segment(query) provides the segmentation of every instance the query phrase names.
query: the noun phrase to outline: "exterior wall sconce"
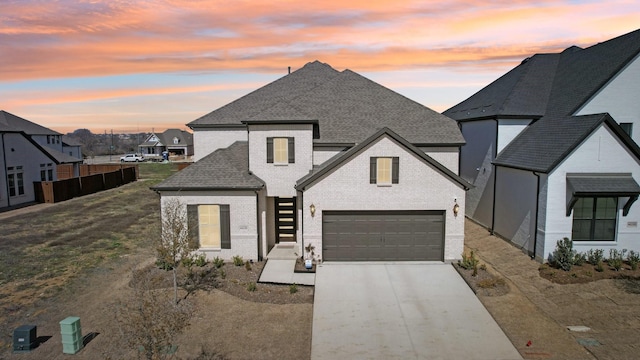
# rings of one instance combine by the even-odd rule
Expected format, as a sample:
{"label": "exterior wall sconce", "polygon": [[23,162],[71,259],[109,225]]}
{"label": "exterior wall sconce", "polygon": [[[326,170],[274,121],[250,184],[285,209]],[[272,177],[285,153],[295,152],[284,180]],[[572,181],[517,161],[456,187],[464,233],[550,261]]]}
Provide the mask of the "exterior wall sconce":
{"label": "exterior wall sconce", "polygon": [[457,199],[454,199],[454,203],[455,202],[453,207],[453,211],[454,217],[458,217],[457,216],[459,212],[459,205],[457,203]]}
{"label": "exterior wall sconce", "polygon": [[312,217],[314,217],[316,212],[316,208],[314,204],[311,204],[310,207],[310,213]]}

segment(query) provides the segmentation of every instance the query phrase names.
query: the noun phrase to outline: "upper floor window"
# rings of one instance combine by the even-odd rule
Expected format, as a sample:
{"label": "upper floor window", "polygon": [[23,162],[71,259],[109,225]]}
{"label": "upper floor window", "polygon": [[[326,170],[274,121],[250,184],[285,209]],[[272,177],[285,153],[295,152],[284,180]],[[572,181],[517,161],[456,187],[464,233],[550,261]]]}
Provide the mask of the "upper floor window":
{"label": "upper floor window", "polygon": [[615,241],[617,214],[617,198],[613,197],[580,197],[576,202],[573,208],[573,216],[572,241]]}
{"label": "upper floor window", "polygon": [[399,184],[399,157],[370,157],[370,183],[374,184],[382,185]]}
{"label": "upper floor window", "polygon": [[267,140],[267,163],[282,164],[295,163],[295,139],[292,137],[268,137]]}
{"label": "upper floor window", "polygon": [[179,139],[176,137],[173,138],[173,143],[175,144],[179,144]]}
{"label": "upper floor window", "polygon": [[40,169],[41,181],[54,181],[53,176],[53,166],[52,162],[47,164],[40,164]]}
{"label": "upper floor window", "polygon": [[619,123],[620,127],[631,137],[632,135],[633,123]]}

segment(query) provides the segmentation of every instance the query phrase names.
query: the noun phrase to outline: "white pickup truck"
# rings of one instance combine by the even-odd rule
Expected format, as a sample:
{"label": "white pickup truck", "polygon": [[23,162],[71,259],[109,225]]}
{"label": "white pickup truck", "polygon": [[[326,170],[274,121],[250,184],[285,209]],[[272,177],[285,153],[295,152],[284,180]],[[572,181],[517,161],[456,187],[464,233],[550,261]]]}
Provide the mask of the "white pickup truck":
{"label": "white pickup truck", "polygon": [[126,155],[120,158],[120,162],[140,162],[144,161],[144,157],[142,155],[136,154],[126,154]]}

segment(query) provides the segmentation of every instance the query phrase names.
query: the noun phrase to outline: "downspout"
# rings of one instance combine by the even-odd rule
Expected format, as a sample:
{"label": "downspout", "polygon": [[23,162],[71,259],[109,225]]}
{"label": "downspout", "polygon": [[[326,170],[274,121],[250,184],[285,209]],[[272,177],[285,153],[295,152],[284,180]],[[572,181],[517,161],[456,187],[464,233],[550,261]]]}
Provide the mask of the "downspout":
{"label": "downspout", "polygon": [[6,175],[6,171],[7,165],[6,158],[5,137],[5,133],[1,133],[2,137],[3,157],[3,163],[4,167],[3,172],[5,175],[6,190],[7,200],[7,207],[11,206],[9,193],[9,188],[8,179]]}
{"label": "downspout", "polygon": [[536,172],[534,170],[533,175],[537,177],[536,194],[535,216],[534,227],[534,232],[533,251],[531,256],[532,260],[536,260],[537,242],[537,238],[538,220],[539,216],[538,214],[539,210],[540,188],[540,175]]}
{"label": "downspout", "polygon": [[265,249],[261,249],[262,243],[262,227],[266,225],[261,223],[260,205],[259,198],[259,190],[255,190],[256,200],[256,218],[257,224],[262,225],[257,227],[257,248],[262,251],[258,251],[258,261],[262,261]]}
{"label": "downspout", "polygon": [[[494,177],[493,184],[493,189],[492,210],[492,214],[490,234],[494,236],[495,220],[496,198],[496,193],[497,187],[496,189],[497,177],[497,167],[492,160],[493,173]],[[493,156],[493,160],[495,160],[497,156],[497,151],[499,131],[499,122],[497,118],[492,119],[496,122],[495,141],[494,152]]]}
{"label": "downspout", "polygon": [[304,208],[303,193],[304,192],[300,191],[300,202],[295,202],[301,204],[301,217],[300,221],[301,237],[300,235],[301,241],[301,249],[302,256],[301,256],[304,261],[304,254],[305,249],[304,242]]}

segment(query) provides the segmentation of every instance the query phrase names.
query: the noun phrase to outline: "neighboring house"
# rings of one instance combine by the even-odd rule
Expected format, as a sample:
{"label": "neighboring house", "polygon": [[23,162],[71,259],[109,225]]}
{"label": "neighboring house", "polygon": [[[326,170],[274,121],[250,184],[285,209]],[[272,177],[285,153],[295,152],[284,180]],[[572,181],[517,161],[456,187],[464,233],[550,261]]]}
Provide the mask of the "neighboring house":
{"label": "neighboring house", "polygon": [[54,131],[4,111],[0,111],[0,208],[14,206],[35,201],[35,194],[33,182],[57,180],[57,165],[68,164],[72,166],[75,176],[79,176],[79,166],[82,162],[82,159],[70,156],[64,153],[60,133]]}
{"label": "neighboring house", "polygon": [[313,245],[317,260],[424,260],[447,261],[460,258],[463,249],[465,192],[470,185],[457,175],[459,150],[465,142],[454,121],[349,70],[337,71],[328,65],[315,61],[188,124],[194,131],[196,162],[153,188],[161,194],[162,208],[177,201],[184,206],[189,223],[197,222],[200,248],[208,257],[262,259],[277,243],[292,245],[302,257],[306,246]]}
{"label": "neighboring house", "polygon": [[162,153],[166,151],[173,155],[178,155],[189,156],[193,155],[194,144],[193,143],[193,136],[191,133],[177,129],[168,129],[160,134],[153,133],[141,144],[139,146],[139,152],[145,155],[162,155]]}
{"label": "neighboring house", "polygon": [[460,176],[476,186],[467,193],[466,215],[517,245],[539,260],[547,260],[557,241],[565,237],[571,238],[578,252],[600,247],[608,254],[609,249],[640,249],[640,207],[634,203],[640,193],[640,150],[637,145],[640,140],[640,101],[640,30],[583,49],[573,46],[560,53],[534,55],[466,100],[442,113],[456,120],[467,142],[460,152]]}
{"label": "neighboring house", "polygon": [[78,141],[66,135],[62,135],[62,152],[74,158],[83,159],[81,147],[83,145]]}

